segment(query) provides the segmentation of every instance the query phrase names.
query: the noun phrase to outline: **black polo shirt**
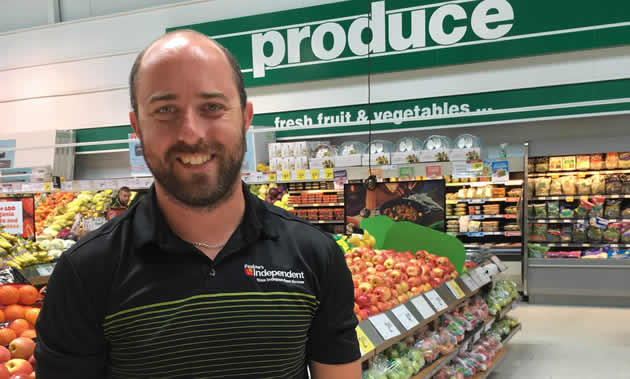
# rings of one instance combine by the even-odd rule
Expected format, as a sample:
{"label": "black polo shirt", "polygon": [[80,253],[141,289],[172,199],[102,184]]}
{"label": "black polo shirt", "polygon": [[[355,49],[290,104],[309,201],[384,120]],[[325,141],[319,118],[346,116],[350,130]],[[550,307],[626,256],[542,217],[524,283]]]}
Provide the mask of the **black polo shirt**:
{"label": "black polo shirt", "polygon": [[125,213],[87,236],[62,255],[49,281],[47,295],[37,325],[38,341],[36,352],[38,378],[203,378],[207,377],[264,378],[304,378],[309,360],[330,364],[350,363],[360,358],[355,329],[357,322],[353,312],[353,284],[342,253],[332,238],[308,223],[256,198],[244,187],[246,203],[243,221],[214,261],[173,233],[158,206],[154,189]]}

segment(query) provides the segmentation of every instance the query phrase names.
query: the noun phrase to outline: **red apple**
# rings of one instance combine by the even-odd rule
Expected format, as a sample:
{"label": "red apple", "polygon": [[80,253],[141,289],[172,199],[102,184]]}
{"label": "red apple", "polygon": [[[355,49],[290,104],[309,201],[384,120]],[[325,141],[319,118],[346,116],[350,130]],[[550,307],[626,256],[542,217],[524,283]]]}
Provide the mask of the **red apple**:
{"label": "red apple", "polygon": [[380,312],[377,306],[375,305],[371,305],[369,308],[369,312],[368,312],[370,315],[371,316],[379,314]]}
{"label": "red apple", "polygon": [[356,300],[359,296],[363,295],[363,293],[359,288],[355,288],[354,291],[354,297]]}
{"label": "red apple", "polygon": [[368,267],[365,261],[358,261],[356,264],[358,265],[360,272],[365,272]]}
{"label": "red apple", "polygon": [[10,374],[9,370],[4,364],[0,364],[0,379],[10,379],[11,374]]}
{"label": "red apple", "polygon": [[451,263],[449,261],[448,265],[445,266],[447,267],[449,272],[451,272],[455,271],[455,266]]}
{"label": "red apple", "polygon": [[401,288],[403,293],[408,292],[409,290],[409,285],[407,281],[403,280],[399,283],[399,284]]}
{"label": "red apple", "polygon": [[376,273],[376,269],[373,267],[368,267],[365,272],[367,276],[368,275],[374,275]]}
{"label": "red apple", "polygon": [[393,288],[394,284],[391,278],[389,277],[385,277],[385,281],[384,286],[389,288]]}
{"label": "red apple", "polygon": [[360,308],[365,308],[370,305],[370,299],[367,295],[363,294],[356,298],[356,305],[357,303]]}
{"label": "red apple", "polygon": [[364,308],[359,311],[359,316],[360,316],[362,320],[364,320],[368,319],[369,315],[368,309]]}
{"label": "red apple", "polygon": [[378,298],[379,302],[384,302],[388,301],[391,297],[392,296],[390,288],[384,287],[377,287],[374,291]]}
{"label": "red apple", "polygon": [[394,268],[394,269],[399,271],[404,272],[407,266],[407,264],[402,262],[397,262],[399,263],[395,263]]}
{"label": "red apple", "polygon": [[440,278],[444,276],[444,270],[438,267],[437,267],[432,270],[432,276],[435,277]]}
{"label": "red apple", "polygon": [[349,267],[349,268],[352,274],[356,274],[355,275],[360,273],[360,269],[358,265],[354,264],[350,266]]}
{"label": "red apple", "polygon": [[371,274],[366,276],[366,279],[372,286],[374,288],[381,286],[384,284],[384,280],[383,278],[379,276],[374,274]]}
{"label": "red apple", "polygon": [[360,282],[359,285],[358,289],[364,294],[367,294],[371,292],[373,288],[371,284],[368,282]]}
{"label": "red apple", "polygon": [[376,271],[379,272],[383,272],[385,271],[385,267],[381,264],[377,264],[375,267]]}
{"label": "red apple", "polygon": [[368,262],[365,262],[366,267],[369,269],[369,268],[373,268],[374,266],[374,264],[370,261],[366,261]]}
{"label": "red apple", "polygon": [[17,358],[22,359],[28,359],[33,353],[35,347],[35,343],[32,339],[23,337],[18,337],[12,341],[9,345],[9,350],[13,359]]}
{"label": "red apple", "polygon": [[408,301],[408,296],[405,294],[397,296],[399,301],[401,305],[402,304]]}
{"label": "red apple", "polygon": [[366,251],[365,251],[361,254],[361,258],[366,262],[371,261],[374,254],[372,251],[368,250]]}
{"label": "red apple", "polygon": [[422,293],[422,289],[419,287],[412,287],[411,290],[411,292],[415,295],[421,294]]}
{"label": "red apple", "polygon": [[416,276],[419,274],[420,270],[415,264],[411,264],[409,265],[408,265],[405,271],[406,273],[409,277]]}
{"label": "red apple", "polygon": [[436,288],[440,286],[442,283],[440,279],[438,278],[432,278],[429,283],[430,284],[432,288]]}
{"label": "red apple", "polygon": [[[360,309],[359,305],[357,305],[359,304],[355,302],[354,305],[353,311],[354,313],[358,313]],[[29,362],[30,364],[30,360],[29,358]]]}
{"label": "red apple", "polygon": [[353,281],[353,285],[355,289],[358,288],[359,280],[359,278],[354,275],[353,275],[352,279]]}
{"label": "red apple", "polygon": [[426,253],[426,251],[422,250],[417,250],[415,254],[416,259],[423,259],[425,257]]}
{"label": "red apple", "polygon": [[377,304],[377,308],[378,308],[380,313],[387,311],[388,309],[385,303],[379,302]]}
{"label": "red apple", "polygon": [[[11,359],[11,354],[7,348],[3,346],[0,346],[0,363],[5,363]],[[0,377],[1,379],[1,375]]]}
{"label": "red apple", "polygon": [[431,276],[427,273],[428,274],[423,274],[421,277],[421,283],[424,284],[429,283],[430,279],[431,281]]}
{"label": "red apple", "polygon": [[431,271],[431,270],[427,264],[425,263],[420,266],[420,271],[421,269],[420,275],[429,275]]}
{"label": "red apple", "polygon": [[408,281],[409,286],[412,287],[418,287],[420,284],[421,286],[421,277],[419,276],[411,276]]}
{"label": "red apple", "polygon": [[393,269],[395,262],[393,258],[389,257],[383,262],[383,266],[387,269]]}
{"label": "red apple", "polygon": [[370,305],[375,305],[378,301],[378,297],[375,293],[371,292],[373,293],[368,294],[368,298],[370,299]]}
{"label": "red apple", "polygon": [[23,359],[11,359],[4,365],[8,368],[10,375],[17,375],[19,374],[28,375],[33,372],[33,368],[29,362]]}
{"label": "red apple", "polygon": [[390,277],[391,277],[394,284],[399,282],[401,279],[401,272],[397,270],[392,270],[391,274],[390,272]]}
{"label": "red apple", "polygon": [[449,259],[445,257],[439,257],[437,260],[437,264],[440,265],[446,266],[447,265],[450,263]]}
{"label": "red apple", "polygon": [[376,265],[382,265],[386,259],[386,258],[379,250],[376,255],[372,257],[372,262]]}

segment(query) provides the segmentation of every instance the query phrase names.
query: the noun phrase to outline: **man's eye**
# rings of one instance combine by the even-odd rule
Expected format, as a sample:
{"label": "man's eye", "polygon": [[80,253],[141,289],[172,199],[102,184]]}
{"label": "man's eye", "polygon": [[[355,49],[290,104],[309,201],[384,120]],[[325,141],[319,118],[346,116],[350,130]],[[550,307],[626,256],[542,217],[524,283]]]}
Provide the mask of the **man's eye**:
{"label": "man's eye", "polygon": [[175,108],[174,106],[164,106],[162,107],[161,107],[155,112],[158,113],[164,114],[169,113],[174,113],[176,109]]}
{"label": "man's eye", "polygon": [[223,110],[224,108],[222,105],[218,104],[205,104],[204,106],[204,110],[212,112],[217,111]]}

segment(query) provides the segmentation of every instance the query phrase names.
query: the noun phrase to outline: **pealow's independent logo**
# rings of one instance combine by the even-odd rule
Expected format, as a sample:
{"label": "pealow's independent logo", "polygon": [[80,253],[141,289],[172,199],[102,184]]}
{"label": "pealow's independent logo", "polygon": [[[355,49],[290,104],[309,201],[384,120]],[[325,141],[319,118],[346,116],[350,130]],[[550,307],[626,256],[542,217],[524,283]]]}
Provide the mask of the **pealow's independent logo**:
{"label": "pealow's independent logo", "polygon": [[244,264],[244,272],[246,276],[254,277],[259,282],[272,282],[272,281],[289,283],[294,284],[304,284],[304,272],[298,272],[290,270],[268,269],[261,265],[252,265]]}

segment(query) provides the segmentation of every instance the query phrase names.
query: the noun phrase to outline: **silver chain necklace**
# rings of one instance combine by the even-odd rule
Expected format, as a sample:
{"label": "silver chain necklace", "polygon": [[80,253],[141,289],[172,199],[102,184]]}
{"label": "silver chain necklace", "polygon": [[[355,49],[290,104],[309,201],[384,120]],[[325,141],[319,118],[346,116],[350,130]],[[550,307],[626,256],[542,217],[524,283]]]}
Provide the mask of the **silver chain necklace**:
{"label": "silver chain necklace", "polygon": [[207,244],[202,242],[186,241],[188,242],[194,246],[199,247],[210,249],[219,249],[223,248],[226,244],[219,244],[215,245]]}

